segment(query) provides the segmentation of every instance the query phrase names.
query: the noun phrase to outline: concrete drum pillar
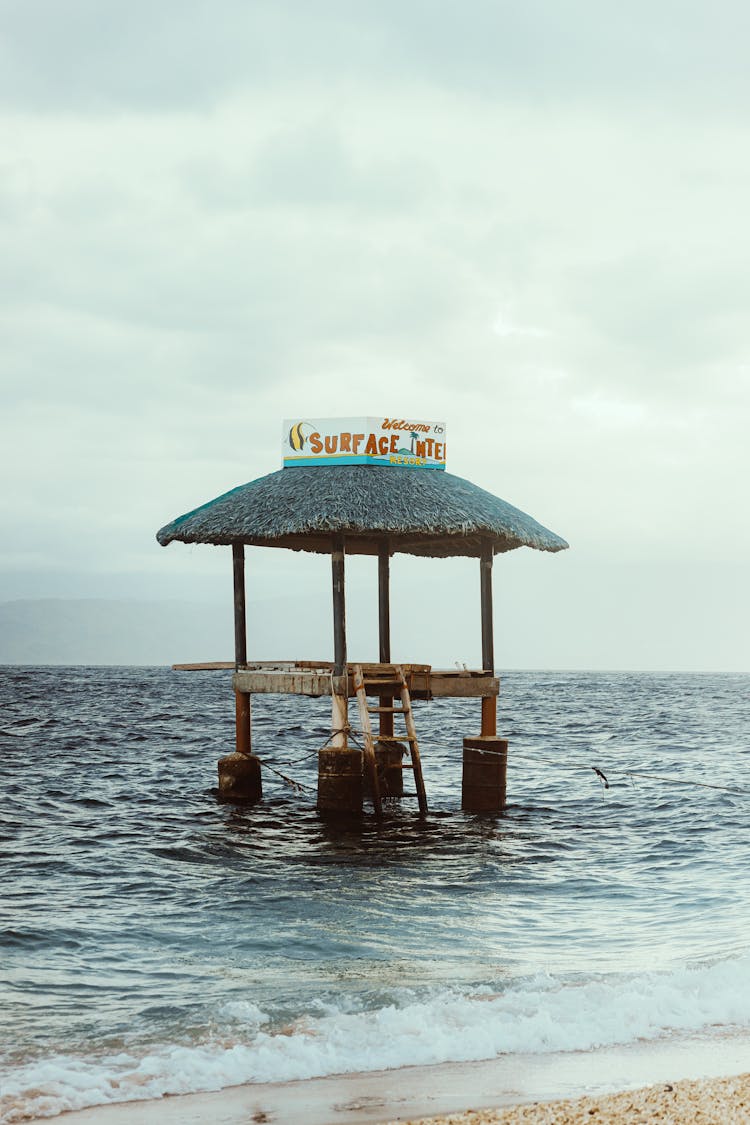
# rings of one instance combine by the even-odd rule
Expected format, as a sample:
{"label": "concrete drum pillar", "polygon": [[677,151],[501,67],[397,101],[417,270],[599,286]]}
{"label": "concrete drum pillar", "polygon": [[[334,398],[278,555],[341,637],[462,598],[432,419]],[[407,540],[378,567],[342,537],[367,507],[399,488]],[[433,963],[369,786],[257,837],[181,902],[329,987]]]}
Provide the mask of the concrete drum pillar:
{"label": "concrete drum pillar", "polygon": [[463,738],[462,810],[480,812],[498,812],[504,810],[506,803],[507,757],[508,747],[507,740],[493,736],[489,737]]}
{"label": "concrete drum pillar", "polygon": [[363,755],[360,749],[348,747],[327,747],[318,751],[318,786],[317,807],[319,812],[340,814],[361,813],[363,806]]}
{"label": "concrete drum pillar", "polygon": [[260,760],[254,755],[234,752],[218,760],[218,768],[219,793],[223,798],[244,802],[256,802],[262,798],[262,785]]}
{"label": "concrete drum pillar", "polygon": [[375,754],[380,782],[382,797],[399,797],[404,795],[403,771],[402,764],[404,757],[408,755],[408,744],[378,742],[375,734]]}

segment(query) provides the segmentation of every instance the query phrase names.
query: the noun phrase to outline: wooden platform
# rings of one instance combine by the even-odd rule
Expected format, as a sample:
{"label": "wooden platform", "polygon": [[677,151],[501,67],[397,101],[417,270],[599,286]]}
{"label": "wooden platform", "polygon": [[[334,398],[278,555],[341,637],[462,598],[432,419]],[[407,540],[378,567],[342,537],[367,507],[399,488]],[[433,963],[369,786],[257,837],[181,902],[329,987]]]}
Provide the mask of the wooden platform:
{"label": "wooden platform", "polygon": [[[333,695],[333,663],[297,661],[253,663],[235,673],[232,681],[234,690],[243,694],[269,693],[284,694],[295,694],[316,697]],[[423,664],[403,664],[412,698],[422,699],[439,698],[479,698],[496,697],[499,693],[499,678],[483,671],[435,669]],[[389,685],[388,680],[382,677],[379,686],[367,692],[372,695],[398,695],[398,684]],[[375,664],[360,665],[367,675],[377,676],[392,666]],[[355,697],[353,663],[347,666],[349,696]]]}

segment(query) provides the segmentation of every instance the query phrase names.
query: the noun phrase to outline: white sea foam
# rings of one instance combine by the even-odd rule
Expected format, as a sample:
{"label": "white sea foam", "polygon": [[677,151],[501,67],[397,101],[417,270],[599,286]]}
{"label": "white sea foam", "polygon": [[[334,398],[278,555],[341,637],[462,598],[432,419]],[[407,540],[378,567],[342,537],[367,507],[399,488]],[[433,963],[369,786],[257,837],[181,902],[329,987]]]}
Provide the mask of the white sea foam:
{"label": "white sea foam", "polygon": [[225,1002],[218,1010],[218,1019],[240,1020],[245,1025],[259,1027],[270,1022],[270,1015],[254,1004],[245,1000]]}
{"label": "white sea foam", "polygon": [[588,1049],[716,1027],[750,1028],[750,954],[709,965],[658,973],[570,981],[543,976],[497,990],[442,991],[418,998],[404,994],[398,1002],[372,1010],[318,1009],[277,1031],[268,1031],[269,1015],[247,1000],[225,1004],[213,1017],[232,1024],[221,1044],[173,1045],[145,1052],[93,1058],[57,1057],[24,1065],[6,1073],[1,1102],[4,1123],[102,1103],[216,1089],[246,1082],[283,1081],[331,1074],[447,1062],[485,1059],[508,1053],[539,1053]]}

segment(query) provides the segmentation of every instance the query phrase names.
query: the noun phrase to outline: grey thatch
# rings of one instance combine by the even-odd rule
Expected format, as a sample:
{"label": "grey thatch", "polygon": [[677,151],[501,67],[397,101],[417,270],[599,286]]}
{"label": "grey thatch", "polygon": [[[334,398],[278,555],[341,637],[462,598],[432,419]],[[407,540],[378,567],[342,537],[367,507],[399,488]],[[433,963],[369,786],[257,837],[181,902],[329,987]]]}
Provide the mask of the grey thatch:
{"label": "grey thatch", "polygon": [[376,554],[385,539],[391,552],[435,557],[480,555],[482,544],[490,541],[498,554],[524,545],[544,551],[559,551],[569,546],[564,540],[516,508],[466,480],[443,471],[371,466],[288,467],[240,486],[169,523],[157,533],[157,541],[164,546],[173,541],[222,545],[241,543],[323,553],[330,553],[333,534],[345,534],[348,554]]}

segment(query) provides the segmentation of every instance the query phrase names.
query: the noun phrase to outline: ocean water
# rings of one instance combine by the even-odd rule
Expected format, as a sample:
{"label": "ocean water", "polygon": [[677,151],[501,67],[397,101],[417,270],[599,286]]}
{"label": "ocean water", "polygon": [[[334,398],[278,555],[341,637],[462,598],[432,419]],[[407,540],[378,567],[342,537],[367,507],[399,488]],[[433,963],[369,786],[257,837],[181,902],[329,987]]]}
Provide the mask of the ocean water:
{"label": "ocean water", "polygon": [[215,762],[233,743],[233,704],[228,673],[174,673],[163,668],[0,668],[1,851],[0,966],[0,1121],[12,1122],[96,1104],[256,1082],[528,1052],[569,1051],[695,1033],[709,1037],[750,1027],[750,883],[747,860],[750,813],[750,676],[512,672],[503,677],[499,726],[510,741],[508,810],[500,817],[460,812],[461,737],[478,732],[478,702],[458,700],[414,704],[431,812],[421,821],[412,798],[393,805],[381,826],[371,816],[338,825],[321,820],[314,809],[316,751],[327,739],[330,702],[286,697],[254,697],[254,748],[270,765],[303,785],[296,790],[267,770],[263,804],[250,808],[221,803],[215,788]]}

